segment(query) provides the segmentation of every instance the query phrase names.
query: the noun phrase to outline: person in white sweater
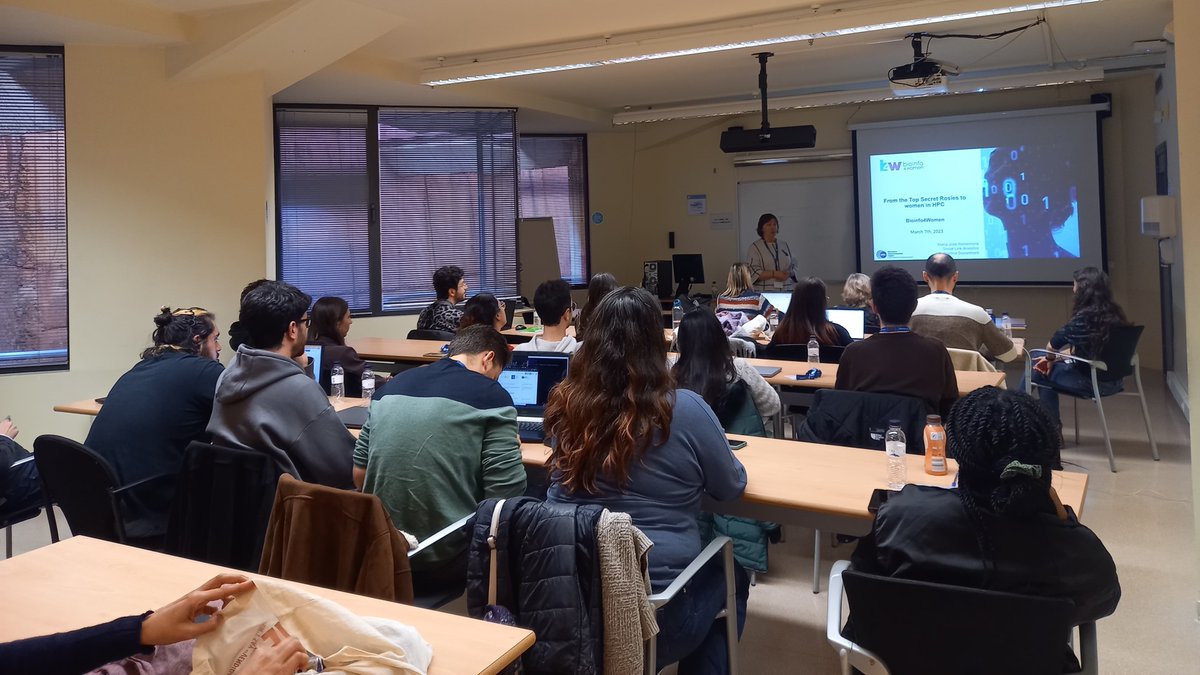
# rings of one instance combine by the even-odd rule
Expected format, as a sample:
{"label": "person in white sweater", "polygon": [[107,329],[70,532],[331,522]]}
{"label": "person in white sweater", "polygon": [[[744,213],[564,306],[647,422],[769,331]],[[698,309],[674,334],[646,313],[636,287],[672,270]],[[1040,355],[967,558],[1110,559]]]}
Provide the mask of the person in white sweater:
{"label": "person in white sweater", "polygon": [[571,324],[574,307],[571,297],[569,284],[561,279],[545,281],[536,288],[534,296],[534,306],[543,323],[542,333],[533,337],[530,341],[516,346],[515,351],[547,351],[565,353],[574,353],[583,344],[566,332]]}
{"label": "person in white sweater", "polygon": [[713,313],[697,308],[684,316],[677,332],[677,348],[680,356],[672,368],[678,387],[688,389],[698,394],[720,415],[721,404],[730,386],[738,381],[745,382],[761,417],[771,417],[780,411],[779,394],[746,359],[733,357],[729,343],[719,322]]}

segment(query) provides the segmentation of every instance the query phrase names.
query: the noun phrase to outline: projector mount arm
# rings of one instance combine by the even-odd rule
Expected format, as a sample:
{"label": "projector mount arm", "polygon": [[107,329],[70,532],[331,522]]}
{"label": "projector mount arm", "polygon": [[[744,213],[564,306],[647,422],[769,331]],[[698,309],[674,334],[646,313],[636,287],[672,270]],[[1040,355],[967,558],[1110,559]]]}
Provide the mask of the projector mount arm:
{"label": "projector mount arm", "polygon": [[761,107],[761,114],[762,120],[759,134],[760,140],[765,141],[769,140],[771,136],[768,118],[767,68],[767,60],[775,54],[769,52],[758,52],[753,55],[758,59],[760,66],[758,81],[760,93]]}

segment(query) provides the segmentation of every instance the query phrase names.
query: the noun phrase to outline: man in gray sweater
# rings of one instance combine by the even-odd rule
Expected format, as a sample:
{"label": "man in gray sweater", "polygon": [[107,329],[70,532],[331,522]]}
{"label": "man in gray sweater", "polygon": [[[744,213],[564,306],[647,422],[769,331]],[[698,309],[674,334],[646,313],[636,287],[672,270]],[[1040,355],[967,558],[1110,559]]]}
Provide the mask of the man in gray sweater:
{"label": "man in gray sweater", "polygon": [[272,456],[282,470],[302,480],[338,488],[353,488],[352,469],[353,437],[341,421],[321,388],[293,359],[303,353],[307,338],[311,297],[287,283],[268,280],[242,297],[239,320],[249,336],[218,381],[212,416],[207,428],[215,444],[264,452]]}
{"label": "man in gray sweater", "polygon": [[960,299],[952,294],[959,278],[956,263],[950,255],[943,253],[936,253],[928,257],[923,277],[932,292],[919,299],[911,318],[910,326],[914,333],[940,340],[946,347],[976,351],[1005,362],[1012,361],[1022,354],[1010,338],[1004,335],[983,308]]}

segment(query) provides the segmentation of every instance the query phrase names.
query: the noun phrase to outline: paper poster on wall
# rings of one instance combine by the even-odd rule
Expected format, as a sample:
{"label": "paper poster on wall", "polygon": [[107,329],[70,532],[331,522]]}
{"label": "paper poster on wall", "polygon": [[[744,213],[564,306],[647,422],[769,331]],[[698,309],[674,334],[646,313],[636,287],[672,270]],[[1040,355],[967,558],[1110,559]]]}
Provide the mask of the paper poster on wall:
{"label": "paper poster on wall", "polygon": [[732,213],[715,213],[710,216],[710,228],[714,230],[724,230],[733,229],[734,223],[734,217]]}
{"label": "paper poster on wall", "polygon": [[698,194],[696,195],[687,195],[687,209],[688,215],[702,215],[706,213],[706,194]]}

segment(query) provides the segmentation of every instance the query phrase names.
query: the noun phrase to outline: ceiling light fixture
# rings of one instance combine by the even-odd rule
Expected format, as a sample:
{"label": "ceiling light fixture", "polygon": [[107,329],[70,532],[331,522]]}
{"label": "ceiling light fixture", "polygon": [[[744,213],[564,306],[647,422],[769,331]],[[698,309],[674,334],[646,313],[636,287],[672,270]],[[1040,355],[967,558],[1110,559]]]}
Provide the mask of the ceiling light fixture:
{"label": "ceiling light fixture", "polygon": [[[956,81],[948,86],[948,91],[942,94],[928,94],[932,96],[979,93],[1016,89],[1101,81],[1105,78],[1103,68],[1096,67],[1077,70],[1061,70],[1037,72]],[[622,112],[614,115],[612,124],[617,125],[687,119],[739,115],[757,112],[760,102],[753,100],[676,107],[660,107],[648,110]],[[890,88],[873,88],[819,93],[773,99],[770,103],[771,110],[802,109],[887,101],[899,98]]]}
{"label": "ceiling light fixture", "polygon": [[723,43],[706,46],[653,52],[633,55],[577,61],[573,63],[495,70],[524,59],[493,60],[491,72],[486,62],[465,64],[461,66],[441,66],[426,70],[422,80],[425,85],[438,86],[598,67],[749,48],[758,48],[772,45],[854,35],[879,31],[903,29],[924,25],[1000,16],[1009,14],[1096,3],[1102,0],[1045,0],[996,8],[952,13],[927,17],[864,25],[776,37]]}

